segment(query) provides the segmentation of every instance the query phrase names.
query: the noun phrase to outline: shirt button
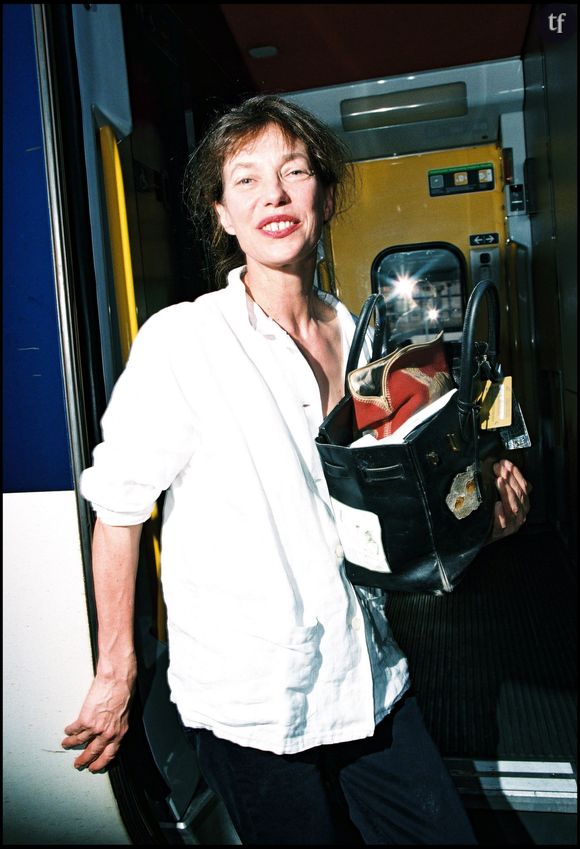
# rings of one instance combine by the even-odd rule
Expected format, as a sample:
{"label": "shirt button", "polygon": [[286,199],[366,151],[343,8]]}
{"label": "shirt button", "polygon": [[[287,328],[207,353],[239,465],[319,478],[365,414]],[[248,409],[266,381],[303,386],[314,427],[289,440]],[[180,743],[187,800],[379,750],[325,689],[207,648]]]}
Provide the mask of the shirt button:
{"label": "shirt button", "polygon": [[335,554],[338,559],[342,561],[344,557],[344,550],[342,546],[341,545],[337,545],[335,549]]}
{"label": "shirt button", "polygon": [[357,617],[352,620],[351,625],[352,629],[356,631],[360,630],[362,623],[360,618],[358,617]]}

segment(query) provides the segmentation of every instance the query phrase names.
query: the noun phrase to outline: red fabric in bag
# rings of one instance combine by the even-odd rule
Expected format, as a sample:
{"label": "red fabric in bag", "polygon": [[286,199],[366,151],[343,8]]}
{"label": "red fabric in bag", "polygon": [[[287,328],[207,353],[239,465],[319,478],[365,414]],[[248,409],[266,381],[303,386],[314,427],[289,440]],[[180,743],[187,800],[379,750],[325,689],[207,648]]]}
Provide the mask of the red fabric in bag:
{"label": "red fabric in bag", "polygon": [[454,387],[447,364],[443,341],[443,332],[429,343],[412,344],[397,350],[383,358],[351,372],[349,376],[349,385],[353,399],[356,424],[359,432],[370,433],[377,438],[391,435],[414,413],[440,397]]}

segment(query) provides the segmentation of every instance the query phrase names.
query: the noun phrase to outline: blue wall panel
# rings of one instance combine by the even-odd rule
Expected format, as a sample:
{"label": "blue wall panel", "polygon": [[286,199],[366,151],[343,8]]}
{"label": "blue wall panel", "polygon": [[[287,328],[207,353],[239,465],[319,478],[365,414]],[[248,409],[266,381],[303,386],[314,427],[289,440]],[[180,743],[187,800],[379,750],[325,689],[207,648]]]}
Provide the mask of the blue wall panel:
{"label": "blue wall panel", "polygon": [[5,492],[66,490],[73,488],[60,349],[39,95],[31,5],[3,4],[3,402],[3,471]]}

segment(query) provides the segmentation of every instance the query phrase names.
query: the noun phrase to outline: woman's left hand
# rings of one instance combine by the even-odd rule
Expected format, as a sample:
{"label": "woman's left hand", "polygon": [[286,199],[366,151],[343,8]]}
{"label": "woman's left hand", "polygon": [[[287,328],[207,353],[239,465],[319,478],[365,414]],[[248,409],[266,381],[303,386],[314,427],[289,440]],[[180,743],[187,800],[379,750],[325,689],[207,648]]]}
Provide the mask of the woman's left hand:
{"label": "woman's left hand", "polygon": [[511,461],[503,459],[494,464],[493,470],[496,475],[496,485],[502,499],[496,503],[494,522],[490,542],[501,539],[518,531],[525,522],[530,508],[529,496],[532,490],[532,486],[524,477],[519,469]]}

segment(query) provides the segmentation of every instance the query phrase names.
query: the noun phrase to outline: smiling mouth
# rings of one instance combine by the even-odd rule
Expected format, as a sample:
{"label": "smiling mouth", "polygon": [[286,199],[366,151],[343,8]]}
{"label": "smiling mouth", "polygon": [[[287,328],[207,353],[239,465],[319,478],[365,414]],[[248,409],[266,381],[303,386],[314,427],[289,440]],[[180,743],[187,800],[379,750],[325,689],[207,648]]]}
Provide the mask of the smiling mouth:
{"label": "smiling mouth", "polygon": [[258,228],[267,235],[276,236],[283,236],[291,232],[298,227],[300,222],[295,219],[275,219],[266,222]]}

